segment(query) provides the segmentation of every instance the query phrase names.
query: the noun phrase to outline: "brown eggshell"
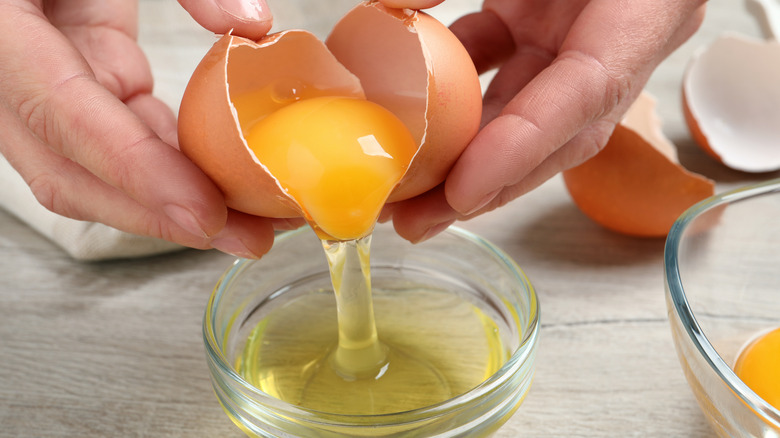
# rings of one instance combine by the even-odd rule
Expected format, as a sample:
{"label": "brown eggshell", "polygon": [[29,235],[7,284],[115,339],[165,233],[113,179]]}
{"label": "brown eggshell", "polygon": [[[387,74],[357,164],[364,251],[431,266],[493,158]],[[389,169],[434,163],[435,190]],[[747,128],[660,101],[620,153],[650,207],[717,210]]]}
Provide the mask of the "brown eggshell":
{"label": "brown eggshell", "polygon": [[442,182],[454,163],[477,132],[481,118],[482,98],[478,74],[467,52],[455,35],[444,24],[420,11],[388,9],[377,2],[360,3],[337,23],[325,43],[340,62],[359,77],[368,99],[378,103],[392,111],[404,122],[421,145],[404,178],[390,197],[390,202],[409,198],[425,192]]}
{"label": "brown eggshell", "polygon": [[218,41],[195,70],[183,97],[179,117],[179,140],[182,151],[212,178],[224,193],[228,206],[251,214],[273,217],[301,216],[301,209],[248,148],[243,133],[258,120],[296,99],[328,95],[364,97],[389,109],[405,123],[417,141],[418,150],[404,177],[388,201],[401,200],[420,194],[441,183],[451,167],[478,130],[481,116],[481,91],[478,75],[466,50],[448,28],[431,17],[419,11],[389,9],[372,0],[359,4],[338,22],[327,42],[328,47],[306,31],[287,31],[271,35],[257,42],[227,35]]}
{"label": "brown eggshell", "polygon": [[[179,113],[179,141],[182,152],[203,170],[223,191],[229,207],[252,214],[271,217],[296,217],[302,214],[295,202],[285,194],[278,183],[257,160],[246,144],[241,127],[265,115],[253,110],[253,105],[241,104],[240,96],[262,90],[275,83],[289,87],[298,84],[310,84],[314,94],[324,94],[364,97],[359,81],[332,56],[323,43],[306,31],[287,31],[269,36],[257,42],[227,34],[216,42],[195,70],[183,96]],[[272,111],[293,101],[277,102],[279,106],[258,105],[259,111]],[[280,93],[293,93],[294,90],[279,90]]]}
{"label": "brown eggshell", "polygon": [[[595,156],[581,165],[563,172],[565,184],[574,202],[583,213],[604,227],[623,234],[642,237],[665,237],[675,220],[689,207],[714,193],[714,183],[706,178],[687,171],[675,161],[673,146],[662,134],[654,113],[646,108],[655,104],[646,95],[639,98],[623,121],[617,125],[606,146]],[[672,154],[668,152],[672,145]]]}

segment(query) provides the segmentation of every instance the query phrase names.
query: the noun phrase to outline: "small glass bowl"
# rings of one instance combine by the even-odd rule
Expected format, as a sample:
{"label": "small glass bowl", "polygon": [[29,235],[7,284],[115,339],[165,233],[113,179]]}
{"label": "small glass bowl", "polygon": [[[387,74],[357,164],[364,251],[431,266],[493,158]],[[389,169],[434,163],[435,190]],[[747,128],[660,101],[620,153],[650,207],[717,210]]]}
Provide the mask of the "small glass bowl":
{"label": "small glass bowl", "polygon": [[528,392],[533,374],[539,327],[539,307],[533,287],[518,266],[503,252],[488,242],[466,231],[452,227],[434,238],[415,246],[397,236],[390,226],[380,225],[374,231],[371,256],[371,275],[374,289],[400,289],[418,286],[445,289],[474,305],[495,322],[503,342],[512,351],[509,359],[499,370],[473,389],[439,404],[409,411],[382,415],[344,415],[310,410],[274,398],[254,387],[238,374],[234,365],[244,346],[248,333],[257,322],[259,314],[293,299],[330,288],[328,267],[320,242],[309,228],[304,228],[278,235],[271,251],[258,261],[238,260],[220,279],[208,304],[204,318],[204,338],[213,386],[218,399],[233,422],[250,436],[269,437],[478,437],[489,436],[513,414]]}
{"label": "small glass bowl", "polygon": [[760,438],[780,437],[780,411],[761,398],[736,376],[732,367],[741,349],[758,333],[780,325],[780,180],[773,180],[712,197],[693,206],[680,217],[670,230],[665,246],[665,278],[668,313],[675,345],[683,370],[703,413],[716,433],[721,437]]}

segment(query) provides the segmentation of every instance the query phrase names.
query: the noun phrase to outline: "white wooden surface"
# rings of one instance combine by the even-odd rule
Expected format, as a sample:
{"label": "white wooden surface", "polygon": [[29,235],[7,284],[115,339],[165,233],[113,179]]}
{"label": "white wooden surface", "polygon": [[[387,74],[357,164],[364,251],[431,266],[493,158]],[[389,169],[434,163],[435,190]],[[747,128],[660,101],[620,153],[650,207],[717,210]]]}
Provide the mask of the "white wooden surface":
{"label": "white wooden surface", "polygon": [[[201,315],[213,284],[232,259],[220,253],[189,250],[161,257],[91,264],[73,262],[61,251],[21,223],[0,211],[0,437],[242,437],[223,413],[211,391],[201,338]],[[461,225],[497,243],[518,261],[537,287],[542,307],[542,329],[536,379],[524,404],[497,437],[712,437],[686,384],[673,349],[663,297],[662,240],[639,240],[612,234],[589,221],[572,204],[559,177],[534,192],[497,211]],[[747,175],[725,169],[695,148],[683,123],[679,103],[680,78],[692,51],[727,29],[758,36],[759,28],[737,0],[710,0],[708,17],[699,33],[659,68],[647,88],[657,96],[666,134],[678,145],[683,164],[718,181],[719,190],[779,175]],[[142,0],[141,40],[151,58],[157,82],[157,93],[175,107],[190,73],[214,38],[194,25],[172,0]],[[271,1],[277,12],[279,26],[305,26],[295,18],[308,11],[319,19],[312,26],[322,36],[329,26],[316,2]],[[446,22],[476,1],[449,0],[449,9],[439,7],[434,11]]]}

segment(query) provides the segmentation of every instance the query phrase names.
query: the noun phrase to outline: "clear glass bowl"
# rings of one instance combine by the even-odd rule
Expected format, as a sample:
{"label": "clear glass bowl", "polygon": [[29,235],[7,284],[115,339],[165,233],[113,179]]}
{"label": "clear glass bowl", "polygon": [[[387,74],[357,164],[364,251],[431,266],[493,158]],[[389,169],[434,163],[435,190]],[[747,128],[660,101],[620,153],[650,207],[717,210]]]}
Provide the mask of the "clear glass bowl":
{"label": "clear glass bowl", "polygon": [[495,322],[504,344],[510,348],[511,356],[499,370],[473,389],[439,404],[410,411],[380,415],[343,415],[305,409],[272,397],[251,385],[236,372],[235,364],[244,346],[248,333],[264,313],[291,300],[330,288],[327,264],[321,245],[310,229],[305,228],[279,235],[271,251],[258,261],[238,260],[220,279],[208,304],[204,319],[204,340],[214,389],[218,399],[229,416],[247,435],[265,437],[478,437],[489,436],[513,414],[528,392],[533,374],[539,327],[539,307],[533,287],[518,266],[498,248],[471,233],[452,227],[429,241],[413,245],[397,236],[390,226],[378,226],[374,233],[371,256],[371,271],[374,290],[402,291],[419,286],[444,290],[470,302]]}
{"label": "clear glass bowl", "polygon": [[683,370],[703,413],[720,437],[780,438],[780,411],[761,398],[739,379],[732,369],[735,359],[744,345],[758,333],[780,325],[780,180],[773,180],[709,198],[692,207],[677,220],[667,238],[665,250],[665,278],[668,313],[675,345]]}

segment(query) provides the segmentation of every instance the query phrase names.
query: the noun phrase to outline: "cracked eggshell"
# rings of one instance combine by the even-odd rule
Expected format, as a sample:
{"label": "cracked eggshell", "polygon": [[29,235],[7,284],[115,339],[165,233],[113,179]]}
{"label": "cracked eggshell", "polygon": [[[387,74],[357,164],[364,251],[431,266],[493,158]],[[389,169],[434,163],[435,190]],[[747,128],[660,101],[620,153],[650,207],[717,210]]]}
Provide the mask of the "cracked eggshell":
{"label": "cracked eggshell", "polygon": [[574,202],[585,215],[606,228],[623,234],[641,237],[665,237],[676,219],[690,206],[714,194],[714,184],[711,180],[688,171],[678,164],[674,146],[662,133],[659,120],[654,111],[655,100],[644,92],[631,107],[622,121],[617,125],[606,146],[595,156],[578,166],[563,172],[565,184]]}
{"label": "cracked eggshell", "polygon": [[194,72],[183,97],[179,114],[179,141],[182,152],[203,170],[223,191],[229,207],[252,214],[270,217],[293,217],[302,215],[300,208],[249,149],[242,133],[254,123],[274,111],[299,99],[328,95],[363,97],[385,106],[404,122],[417,140],[418,150],[406,174],[388,201],[395,201],[421,194],[442,182],[451,167],[477,132],[481,116],[481,91],[477,72],[465,49],[448,28],[420,11],[388,9],[373,0],[359,4],[338,22],[325,44],[306,31],[292,30],[270,35],[257,42],[230,35],[223,36],[206,55]]}
{"label": "cracked eggshell", "polygon": [[288,197],[274,177],[262,166],[246,143],[242,128],[277,109],[295,101],[294,96],[304,86],[315,94],[333,94],[362,97],[363,93],[358,79],[343,67],[317,38],[305,31],[288,31],[268,36],[257,42],[228,34],[221,37],[207,53],[195,70],[185,90],[180,107],[178,130],[180,147],[183,153],[206,173],[222,190],[228,206],[247,213],[270,217],[300,217],[300,209],[295,201]]}
{"label": "cracked eggshell", "polygon": [[694,140],[709,154],[730,168],[741,171],[759,173],[780,169],[780,73],[780,42],[754,39],[732,33],[726,33],[709,45],[699,50],[691,59],[684,75],[682,99],[685,119]]}
{"label": "cracked eggshell", "polygon": [[[390,202],[409,198],[427,191],[442,182],[458,157],[478,131],[482,109],[482,98],[478,75],[469,55],[458,39],[439,21],[422,12],[405,9],[389,9],[376,2],[366,2],[358,5],[339,21],[326,41],[329,48],[346,67],[360,78],[368,99],[378,103],[395,113],[406,125],[421,145],[404,178],[390,197]],[[366,38],[365,29],[355,23],[371,23],[371,36]]]}

